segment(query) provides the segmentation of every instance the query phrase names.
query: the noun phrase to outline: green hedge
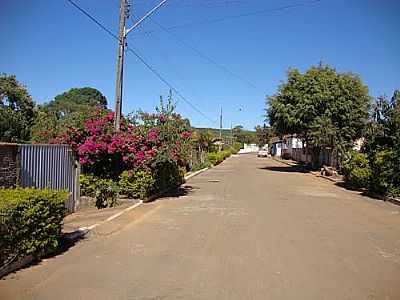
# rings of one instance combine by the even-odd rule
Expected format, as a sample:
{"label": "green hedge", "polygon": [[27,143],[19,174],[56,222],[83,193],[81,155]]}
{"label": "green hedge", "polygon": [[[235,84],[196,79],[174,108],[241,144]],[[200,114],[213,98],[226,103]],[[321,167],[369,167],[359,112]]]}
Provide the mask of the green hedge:
{"label": "green hedge", "polygon": [[350,159],[343,164],[343,171],[346,183],[352,187],[359,188],[364,188],[368,187],[372,172],[369,163],[368,159],[366,154],[360,153],[354,153]]}
{"label": "green hedge", "polygon": [[140,199],[145,199],[151,195],[154,189],[155,178],[154,180],[151,170],[140,169],[135,171],[124,171],[120,176],[119,185],[121,194],[123,194],[129,197]]}
{"label": "green hedge", "polygon": [[80,190],[81,196],[95,197],[96,191],[96,182],[97,182],[99,178],[98,178],[93,175],[81,174],[80,177]]}
{"label": "green hedge", "polygon": [[185,170],[179,167],[175,161],[167,159],[161,159],[153,163],[151,167],[154,180],[155,180],[154,185],[154,192],[160,192],[169,189],[177,188],[184,183],[184,178]]}
{"label": "green hedge", "polygon": [[16,189],[0,189],[0,265],[5,265],[8,261],[13,260],[29,255],[33,255],[38,257],[45,252],[56,249],[58,247],[61,234],[62,222],[65,215],[65,202],[68,198],[69,194],[65,192],[46,190],[28,189],[18,188]]}
{"label": "green hedge", "polygon": [[213,165],[217,165],[219,164],[231,155],[233,153],[229,150],[222,150],[224,151],[214,152],[208,153],[208,158],[209,162]]}
{"label": "green hedge", "polygon": [[96,207],[100,209],[103,208],[117,206],[118,202],[119,187],[117,183],[110,179],[97,179],[96,184],[95,195],[96,203]]}
{"label": "green hedge", "polygon": [[391,150],[387,149],[375,153],[371,160],[372,176],[371,175],[370,189],[372,192],[386,196],[396,197],[400,197],[400,155],[396,155],[395,149]]}
{"label": "green hedge", "polygon": [[354,153],[350,159],[343,164],[343,171],[346,183],[352,187],[361,188],[366,188],[374,194],[378,194],[383,196],[398,197],[400,196],[400,154],[398,157],[394,150],[385,149],[372,154],[368,157],[365,153]]}

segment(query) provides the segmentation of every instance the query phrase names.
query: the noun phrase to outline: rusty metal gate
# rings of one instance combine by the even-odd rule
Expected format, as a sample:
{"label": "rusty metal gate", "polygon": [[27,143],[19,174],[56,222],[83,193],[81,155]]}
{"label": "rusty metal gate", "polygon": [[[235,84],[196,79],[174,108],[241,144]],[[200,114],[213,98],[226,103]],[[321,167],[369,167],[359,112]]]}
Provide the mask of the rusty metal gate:
{"label": "rusty metal gate", "polygon": [[66,190],[70,192],[69,200],[66,203],[66,208],[68,212],[74,212],[78,204],[80,195],[79,182],[80,167],[75,158],[70,147],[66,145],[37,145],[20,145],[20,159],[19,184],[23,187],[48,188],[56,190]]}

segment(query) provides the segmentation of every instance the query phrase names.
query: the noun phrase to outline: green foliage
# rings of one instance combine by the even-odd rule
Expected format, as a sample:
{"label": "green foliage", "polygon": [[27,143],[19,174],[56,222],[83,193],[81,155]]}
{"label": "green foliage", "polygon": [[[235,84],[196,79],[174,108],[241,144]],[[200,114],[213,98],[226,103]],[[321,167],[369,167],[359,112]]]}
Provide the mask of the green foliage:
{"label": "green foliage", "polygon": [[104,109],[107,109],[107,100],[105,96],[101,92],[94,88],[88,87],[82,88],[73,88],[68,91],[56,96],[53,101],[43,105],[43,109],[48,112],[56,115],[58,119],[62,119],[75,112],[81,112],[96,107]]}
{"label": "green foliage", "polygon": [[152,193],[154,189],[154,185],[155,181],[150,170],[139,169],[134,171],[124,171],[120,176],[119,185],[121,194],[123,194],[129,197],[140,199],[145,199],[149,197]]}
{"label": "green foliage", "polygon": [[372,171],[370,186],[370,191],[386,196],[400,197],[400,91],[395,91],[393,97],[389,100],[385,97],[378,97],[371,110],[371,119],[365,132],[366,142],[363,149],[368,155]]}
{"label": "green foliage", "polygon": [[0,189],[0,265],[4,265],[11,260],[21,258],[27,255],[33,255],[38,257],[45,252],[56,249],[59,244],[59,239],[61,235],[62,223],[65,213],[65,202],[68,198],[69,194],[65,192],[47,190],[27,189],[18,188],[16,189]]}
{"label": "green foliage", "polygon": [[216,165],[222,162],[222,160],[219,160],[219,158],[216,152],[210,152],[212,153],[208,153],[207,156],[208,161],[213,165]]}
{"label": "green foliage", "polygon": [[179,187],[184,181],[184,170],[178,166],[176,162],[168,158],[159,158],[152,164],[151,168],[153,173],[153,177],[155,181],[154,188],[155,192],[160,192],[165,190]]}
{"label": "green foliage", "polygon": [[343,170],[347,184],[353,187],[359,188],[363,188],[368,187],[371,177],[372,173],[367,156],[366,154],[360,153],[354,153],[350,159],[343,164]]}
{"label": "green foliage", "polygon": [[34,124],[32,128],[32,141],[38,143],[46,143],[65,132],[68,128],[83,129],[85,121],[89,119],[100,112],[107,112],[107,100],[97,89],[87,87],[83,88],[74,88],[55,97],[54,100],[37,107],[36,111]]}
{"label": "green foliage", "polygon": [[208,153],[208,161],[213,165],[218,165],[231,155],[231,151],[229,150],[223,150],[223,151]]}
{"label": "green foliage", "polygon": [[213,141],[214,137],[212,132],[209,130],[195,130],[193,133],[192,140],[194,148],[199,150],[200,151],[211,152],[214,148]]}
{"label": "green foliage", "polygon": [[312,67],[303,74],[295,69],[289,70],[287,82],[281,85],[277,93],[267,99],[267,118],[277,135],[296,134],[304,139],[309,144],[317,148],[334,148],[342,156],[352,148],[353,141],[361,136],[366,124],[370,102],[367,88],[358,76],[346,73],[338,73],[329,66]]}
{"label": "green foliage", "polygon": [[273,135],[272,129],[264,124],[264,126],[257,125],[255,128],[256,132],[256,140],[257,138],[256,144],[259,146],[263,146],[269,143]]}
{"label": "green foliage", "polygon": [[400,166],[399,168],[400,160],[394,149],[392,150],[387,149],[376,152],[371,162],[373,173],[370,184],[370,190],[375,193],[388,196],[400,196],[400,174],[399,176]]}
{"label": "green foliage", "polygon": [[257,143],[258,141],[257,133],[253,131],[244,130],[243,127],[244,126],[239,125],[237,126],[236,126],[232,129],[233,133],[233,135],[236,141],[242,144],[244,143],[248,144]]}
{"label": "green foliage", "polygon": [[118,184],[113,181],[114,180],[106,179],[98,179],[96,182],[96,188],[95,195],[96,203],[96,207],[100,209],[103,208],[109,207],[113,207],[117,205],[118,194],[119,192]]}
{"label": "green foliage", "polygon": [[196,171],[201,170],[205,168],[209,168],[211,165],[210,161],[206,160],[203,162],[198,162],[198,163],[193,165],[191,169],[191,171]]}
{"label": "green foliage", "polygon": [[232,146],[232,151],[231,149],[232,154],[235,154],[239,152],[241,148],[241,143],[237,142],[235,142]]}
{"label": "green foliage", "polygon": [[34,103],[26,88],[17,81],[15,76],[9,76],[3,73],[0,77],[0,141],[5,142],[19,142],[28,141],[30,138],[30,130],[33,122],[34,114]]}
{"label": "green foliage", "polygon": [[95,197],[96,193],[96,186],[97,182],[99,179],[92,175],[81,174],[80,177],[80,192],[82,196]]}

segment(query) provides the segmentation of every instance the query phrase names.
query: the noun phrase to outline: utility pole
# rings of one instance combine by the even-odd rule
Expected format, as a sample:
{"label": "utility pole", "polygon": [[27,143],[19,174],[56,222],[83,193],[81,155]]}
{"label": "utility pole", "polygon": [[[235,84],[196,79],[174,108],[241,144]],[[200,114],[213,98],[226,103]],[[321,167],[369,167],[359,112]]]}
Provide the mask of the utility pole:
{"label": "utility pole", "polygon": [[163,0],[157,5],[149,11],[130,28],[126,29],[125,25],[127,17],[129,17],[130,9],[130,5],[127,0],[120,0],[119,30],[118,39],[117,65],[116,76],[116,82],[115,105],[115,115],[114,126],[116,131],[120,131],[120,124],[122,112],[122,105],[123,83],[123,77],[124,59],[126,42],[126,38],[129,33],[130,32],[140,25],[143,21],[149,17],[155,12],[163,5],[167,2],[167,0]]}
{"label": "utility pole", "polygon": [[220,140],[219,151],[223,150],[222,149],[222,121],[223,123],[222,116],[222,107],[221,105],[220,116],[220,125],[219,138]]}
{"label": "utility pole", "polygon": [[127,8],[127,0],[120,0],[120,9],[119,24],[118,47],[117,60],[116,83],[115,106],[115,115],[114,122],[115,130],[118,131],[120,130],[120,123],[122,111],[122,103],[123,81],[123,69],[124,65],[125,43],[126,36],[125,33],[125,27]]}

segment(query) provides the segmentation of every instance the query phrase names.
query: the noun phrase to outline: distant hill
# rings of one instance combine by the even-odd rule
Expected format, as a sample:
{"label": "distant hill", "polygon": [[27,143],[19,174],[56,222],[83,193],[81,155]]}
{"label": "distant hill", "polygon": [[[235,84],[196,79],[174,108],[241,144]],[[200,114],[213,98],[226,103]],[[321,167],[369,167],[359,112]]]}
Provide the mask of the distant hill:
{"label": "distant hill", "polygon": [[[193,128],[194,131],[203,132],[207,132],[207,131],[211,132],[213,136],[218,137],[219,137],[219,129],[211,128]],[[222,129],[222,136],[225,137],[231,136],[231,130],[229,129]]]}
{"label": "distant hill", "polygon": [[[219,136],[219,129],[213,128],[193,128],[194,131],[201,132],[205,132],[209,131],[215,138],[218,138]],[[256,133],[255,131],[245,130],[241,130],[240,133],[241,136],[245,136],[249,137],[252,142],[256,139]],[[222,129],[222,136],[225,140],[226,138],[230,139],[232,134],[231,129]],[[241,140],[240,138],[239,141]]]}

